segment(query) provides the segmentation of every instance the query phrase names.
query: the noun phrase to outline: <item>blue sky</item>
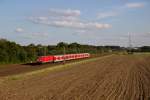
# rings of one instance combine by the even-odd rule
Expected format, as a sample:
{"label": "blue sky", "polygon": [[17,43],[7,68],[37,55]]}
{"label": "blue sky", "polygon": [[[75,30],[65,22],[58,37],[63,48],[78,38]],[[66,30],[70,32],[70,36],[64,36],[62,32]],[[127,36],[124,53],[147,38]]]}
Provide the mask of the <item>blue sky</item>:
{"label": "blue sky", "polygon": [[113,45],[128,46],[128,34],[130,33],[132,40],[132,45],[135,46],[150,45],[150,1],[148,0],[89,0],[0,0],[0,38],[5,38],[9,40],[15,41],[23,45],[26,45],[31,43],[48,45],[46,44],[56,44],[61,41],[68,42],[68,43],[75,42],[86,44],[101,45]]}

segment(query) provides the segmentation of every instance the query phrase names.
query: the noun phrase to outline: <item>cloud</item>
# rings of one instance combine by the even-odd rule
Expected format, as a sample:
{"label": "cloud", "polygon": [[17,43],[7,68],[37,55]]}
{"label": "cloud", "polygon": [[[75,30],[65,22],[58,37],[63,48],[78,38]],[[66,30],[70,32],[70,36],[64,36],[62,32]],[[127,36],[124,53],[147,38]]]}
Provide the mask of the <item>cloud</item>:
{"label": "cloud", "polygon": [[36,39],[39,38],[37,39],[43,38],[47,38],[49,34],[45,32],[28,32],[25,34],[21,34],[21,37],[29,39]]}
{"label": "cloud", "polygon": [[[45,32],[34,32],[24,31],[24,29],[22,28],[16,28],[15,31],[17,33],[23,33],[21,34],[17,34],[20,36],[26,38],[35,38],[48,37],[49,34]],[[43,16],[43,18],[42,17],[40,17],[45,20]]]}
{"label": "cloud", "polygon": [[33,19],[31,21],[35,23],[40,24],[48,25],[54,27],[70,28],[79,29],[104,29],[111,28],[111,25],[107,24],[105,24],[94,22],[87,22],[75,21],[61,20],[53,20],[45,21],[41,21],[35,18],[31,18]]}
{"label": "cloud", "polygon": [[80,16],[81,13],[80,10],[76,10],[66,9],[62,10],[64,9],[50,9],[49,12],[50,15],[55,16]]}
{"label": "cloud", "polygon": [[146,3],[142,2],[131,2],[133,3],[128,3],[122,6],[116,7],[114,7],[116,8],[107,12],[99,12],[97,15],[98,20],[99,19],[103,19],[117,16],[118,15],[125,11],[127,8],[143,8],[144,7]]}
{"label": "cloud", "polygon": [[98,19],[102,19],[110,17],[113,17],[118,15],[117,12],[101,12],[103,13],[98,13],[97,17]]}
{"label": "cloud", "polygon": [[137,36],[141,38],[150,38],[150,32],[144,32],[146,33],[142,32],[144,33],[137,33],[133,34],[135,38]]}
{"label": "cloud", "polygon": [[50,15],[51,16],[43,17],[45,16],[41,17],[37,16],[38,17],[30,17],[29,20],[33,22],[33,23],[46,25],[59,28],[66,28],[81,29],[94,29],[92,30],[99,29],[97,30],[101,29],[104,29],[111,28],[111,25],[107,24],[99,23],[97,22],[83,21],[84,20],[79,18],[81,13],[79,10],[73,10],[69,9],[65,10],[56,9],[52,9],[49,11]]}
{"label": "cloud", "polygon": [[24,29],[22,28],[17,28],[16,27],[15,32],[20,33],[24,32]]}
{"label": "cloud", "polygon": [[37,37],[46,37],[50,34],[43,32],[37,32],[35,33],[31,33],[32,36]]}
{"label": "cloud", "polygon": [[48,17],[41,16],[36,18],[39,20],[44,21],[48,20]]}
{"label": "cloud", "polygon": [[88,31],[84,30],[78,30],[74,33],[86,33]]}
{"label": "cloud", "polygon": [[145,6],[145,3],[140,2],[137,2],[133,3],[127,3],[125,6],[128,8],[141,8]]}

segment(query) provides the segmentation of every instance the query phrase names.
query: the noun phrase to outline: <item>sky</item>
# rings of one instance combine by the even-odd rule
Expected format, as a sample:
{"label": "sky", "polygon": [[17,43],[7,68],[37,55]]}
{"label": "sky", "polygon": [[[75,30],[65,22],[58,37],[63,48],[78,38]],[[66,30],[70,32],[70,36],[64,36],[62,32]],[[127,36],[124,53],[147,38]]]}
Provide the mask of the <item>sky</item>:
{"label": "sky", "polygon": [[76,42],[83,44],[98,45],[116,45],[128,47],[129,43],[129,34],[131,37],[131,42],[133,47],[148,45],[146,46],[150,46],[150,0],[0,0],[0,38],[4,38],[9,40],[14,41],[22,45],[27,45],[31,43],[37,44],[50,45],[54,45],[61,41],[69,43]]}

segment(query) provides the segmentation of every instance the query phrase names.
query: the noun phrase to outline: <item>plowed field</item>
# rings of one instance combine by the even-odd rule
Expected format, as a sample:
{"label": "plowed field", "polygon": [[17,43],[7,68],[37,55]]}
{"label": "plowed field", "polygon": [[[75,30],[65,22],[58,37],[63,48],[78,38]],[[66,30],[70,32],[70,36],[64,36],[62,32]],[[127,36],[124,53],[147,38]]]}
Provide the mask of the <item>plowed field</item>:
{"label": "plowed field", "polygon": [[113,56],[101,57],[101,58],[94,61],[90,61],[80,64],[73,65],[69,68],[64,70],[57,71],[53,71],[48,73],[39,73],[38,75],[34,75],[30,77],[26,77],[21,79],[15,80],[10,80],[4,81],[0,83],[0,100],[150,100],[150,56],[146,55],[111,55]]}

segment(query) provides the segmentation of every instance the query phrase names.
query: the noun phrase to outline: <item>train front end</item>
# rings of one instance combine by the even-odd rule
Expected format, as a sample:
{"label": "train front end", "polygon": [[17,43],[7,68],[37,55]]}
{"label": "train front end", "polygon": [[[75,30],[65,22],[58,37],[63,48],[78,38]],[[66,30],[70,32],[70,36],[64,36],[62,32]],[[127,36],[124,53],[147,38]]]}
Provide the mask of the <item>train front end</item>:
{"label": "train front end", "polygon": [[54,56],[40,56],[39,58],[38,56],[37,63],[49,63],[54,61]]}

